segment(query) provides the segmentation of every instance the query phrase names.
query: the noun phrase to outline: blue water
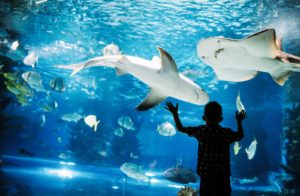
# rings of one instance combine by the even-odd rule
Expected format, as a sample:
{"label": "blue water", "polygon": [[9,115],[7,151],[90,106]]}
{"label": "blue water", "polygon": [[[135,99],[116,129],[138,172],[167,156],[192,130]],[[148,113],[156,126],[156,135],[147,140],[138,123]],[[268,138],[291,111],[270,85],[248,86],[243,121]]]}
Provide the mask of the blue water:
{"label": "blue water", "polygon": [[[2,121],[0,141],[0,153],[2,157],[1,191],[11,196],[19,191],[31,195],[175,195],[183,185],[167,181],[161,175],[164,170],[174,166],[181,159],[184,167],[195,169],[197,160],[197,140],[178,132],[172,137],[161,136],[156,130],[158,125],[166,121],[173,123],[172,115],[164,109],[164,102],[145,112],[136,111],[135,108],[147,94],[149,87],[130,75],[118,77],[112,68],[96,67],[84,70],[70,78],[70,71],[58,69],[56,65],[77,63],[101,55],[104,47],[112,43],[118,45],[123,54],[149,59],[159,54],[156,47],[162,47],[172,55],[180,71],[204,89],[209,95],[211,100],[216,100],[223,106],[224,126],[236,129],[234,114],[236,110],[235,103],[238,91],[247,110],[248,118],[244,121],[245,137],[239,144],[244,147],[237,156],[231,155],[232,176],[239,179],[249,179],[258,178],[257,182],[244,184],[233,183],[234,194],[276,194],[281,190],[271,182],[270,177],[283,172],[279,167],[285,160],[283,148],[283,107],[286,96],[285,89],[274,82],[269,74],[262,73],[252,80],[238,83],[217,80],[212,69],[199,59],[196,52],[196,45],[200,39],[217,36],[239,39],[266,28],[275,28],[282,38],[284,51],[294,54],[299,54],[299,38],[300,26],[299,21],[300,2],[287,0],[273,1],[266,0],[256,1],[247,0],[233,1],[220,0],[216,1],[204,0],[195,1],[179,0],[170,2],[165,0],[113,1],[75,1],[50,0],[42,1],[9,1],[1,0],[0,8],[1,63],[5,72],[24,72],[33,70],[40,73],[47,93],[34,91],[34,96],[27,100],[27,105],[22,106],[13,94],[7,90],[1,77],[1,97],[9,99],[9,103],[1,109]],[[179,104],[180,116],[184,125],[193,126],[204,123],[202,119],[203,107],[170,98],[166,99]],[[133,162],[155,173],[154,182],[142,182],[126,177],[119,168],[124,162]],[[78,123],[61,121],[61,115],[75,112],[85,115],[94,114],[101,121],[97,132],[93,132],[81,119]],[[115,136],[114,131],[119,128],[118,119],[123,116],[130,116],[137,130],[131,131],[126,130],[123,137]],[[58,77],[63,78],[66,84],[66,91],[61,93],[51,90],[49,83],[53,79]],[[29,52],[33,52],[39,56],[36,68],[25,65],[22,61]],[[248,160],[245,151],[255,137],[258,142],[256,154],[252,160]],[[62,175],[58,172],[47,172],[53,170],[59,170],[66,168],[77,174]],[[6,48],[17,39],[20,45],[15,52]],[[34,154],[33,158],[18,152],[20,147]],[[54,102],[58,105],[50,111],[44,111],[45,106],[53,106]],[[61,161],[75,163],[75,166],[61,165]],[[194,188],[198,188],[199,181],[190,185]],[[43,114],[46,120],[43,125]],[[151,169],[151,163],[156,163]],[[68,156],[62,158],[61,154]]]}

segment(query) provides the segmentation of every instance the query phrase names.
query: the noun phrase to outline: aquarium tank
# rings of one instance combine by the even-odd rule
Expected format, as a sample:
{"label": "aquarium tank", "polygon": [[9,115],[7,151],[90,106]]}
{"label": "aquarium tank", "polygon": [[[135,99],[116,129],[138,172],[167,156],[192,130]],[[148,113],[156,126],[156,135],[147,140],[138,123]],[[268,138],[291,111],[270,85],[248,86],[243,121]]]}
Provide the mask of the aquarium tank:
{"label": "aquarium tank", "polygon": [[198,195],[200,178],[196,173],[198,150],[198,140],[177,130],[172,115],[166,108],[167,101],[179,105],[179,116],[184,126],[196,126],[206,124],[202,117],[207,101],[218,101],[223,107],[223,119],[221,126],[237,130],[235,115],[237,110],[245,109],[248,117],[243,121],[244,138],[230,145],[230,155],[232,195],[300,195],[300,72],[300,2],[295,0],[172,0],[126,0],[0,0],[0,195],[90,195],[147,196]]}

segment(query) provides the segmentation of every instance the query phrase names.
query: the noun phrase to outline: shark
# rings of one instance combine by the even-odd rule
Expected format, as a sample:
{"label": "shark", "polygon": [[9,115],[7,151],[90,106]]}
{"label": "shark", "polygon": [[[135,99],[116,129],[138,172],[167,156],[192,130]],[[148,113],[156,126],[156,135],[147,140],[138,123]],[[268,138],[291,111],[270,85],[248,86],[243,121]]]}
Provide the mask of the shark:
{"label": "shark", "polygon": [[157,47],[161,57],[155,56],[150,60],[149,60],[134,56],[122,55],[112,55],[96,57],[83,62],[64,66],[65,65],[57,65],[58,68],[73,70],[71,76],[74,75],[83,69],[98,66],[105,66],[115,68],[117,76],[120,76],[126,74],[130,74],[149,86],[150,90],[148,94],[140,104],[135,108],[140,111],[145,111],[159,104],[168,97],[172,97],[183,101],[198,105],[203,105],[207,103],[209,99],[208,94],[199,86],[190,79],[180,73],[174,60],[171,55],[162,48]]}
{"label": "shark", "polygon": [[246,81],[255,78],[259,72],[264,72],[269,73],[277,84],[283,86],[292,72],[300,72],[300,57],[290,54],[284,52],[282,48],[282,38],[277,39],[275,29],[266,29],[241,39],[232,39],[221,37],[210,37],[200,40],[197,45],[197,52],[200,59],[206,64],[212,67],[216,75],[219,80],[238,82]]}

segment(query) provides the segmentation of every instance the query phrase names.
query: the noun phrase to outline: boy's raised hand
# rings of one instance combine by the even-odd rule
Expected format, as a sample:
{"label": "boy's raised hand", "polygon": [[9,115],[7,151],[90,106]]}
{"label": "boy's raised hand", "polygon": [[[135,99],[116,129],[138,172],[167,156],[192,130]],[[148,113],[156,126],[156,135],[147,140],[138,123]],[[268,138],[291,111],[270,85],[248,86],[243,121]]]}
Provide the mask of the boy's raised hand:
{"label": "boy's raised hand", "polygon": [[174,114],[178,112],[178,104],[177,102],[175,107],[172,103],[173,102],[167,101],[166,104],[165,109],[169,110],[172,114]]}
{"label": "boy's raised hand", "polygon": [[247,115],[245,110],[242,110],[239,114],[237,110],[236,115],[236,119],[237,121],[241,121],[245,119],[246,117],[247,119]]}

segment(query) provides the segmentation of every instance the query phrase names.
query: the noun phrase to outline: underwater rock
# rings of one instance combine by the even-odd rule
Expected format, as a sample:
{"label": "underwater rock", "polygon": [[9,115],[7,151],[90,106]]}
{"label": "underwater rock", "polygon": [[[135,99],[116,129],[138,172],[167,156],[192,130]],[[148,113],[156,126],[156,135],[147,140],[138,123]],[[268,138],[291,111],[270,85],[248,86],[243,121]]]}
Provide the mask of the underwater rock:
{"label": "underwater rock", "polygon": [[177,195],[178,196],[198,196],[198,191],[189,186],[185,186],[184,188],[181,188]]}
{"label": "underwater rock", "polygon": [[163,175],[167,180],[178,183],[187,184],[191,182],[193,183],[197,182],[197,175],[193,170],[185,168],[181,166],[179,166],[175,167],[169,168],[163,172]]}
{"label": "underwater rock", "polygon": [[174,136],[176,133],[175,127],[170,123],[169,122],[166,122],[162,123],[163,124],[157,126],[157,131],[158,131],[160,135],[165,136]]}
{"label": "underwater rock", "polygon": [[119,118],[118,121],[119,126],[123,127],[128,130],[134,130],[136,129],[131,118],[128,116],[123,116]]}
{"label": "underwater rock", "polygon": [[142,170],[140,165],[139,167],[137,164],[129,162],[128,162],[121,164],[120,170],[129,177],[137,180],[148,180],[148,178]]}

